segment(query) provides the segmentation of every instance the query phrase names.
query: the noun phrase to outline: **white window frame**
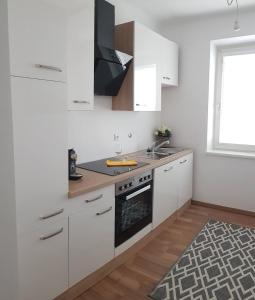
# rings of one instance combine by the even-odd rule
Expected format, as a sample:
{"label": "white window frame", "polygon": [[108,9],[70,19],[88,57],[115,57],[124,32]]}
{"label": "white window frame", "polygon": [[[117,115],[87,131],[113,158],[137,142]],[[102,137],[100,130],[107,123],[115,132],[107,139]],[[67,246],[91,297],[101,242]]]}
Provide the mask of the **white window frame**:
{"label": "white window frame", "polygon": [[222,80],[223,70],[223,60],[225,56],[237,55],[241,55],[255,53],[255,44],[249,45],[246,44],[232,45],[217,47],[216,54],[215,82],[214,91],[214,104],[213,111],[214,115],[213,117],[214,121],[213,132],[213,149],[216,150],[227,151],[250,152],[255,152],[255,145],[234,144],[226,143],[219,143],[220,127],[221,100],[221,94],[223,84]]}

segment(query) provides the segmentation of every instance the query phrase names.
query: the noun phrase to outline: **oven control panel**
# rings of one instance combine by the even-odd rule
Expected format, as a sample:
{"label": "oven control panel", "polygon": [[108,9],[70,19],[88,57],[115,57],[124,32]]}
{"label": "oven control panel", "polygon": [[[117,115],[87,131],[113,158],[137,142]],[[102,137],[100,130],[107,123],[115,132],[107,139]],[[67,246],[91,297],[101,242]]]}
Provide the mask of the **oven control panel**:
{"label": "oven control panel", "polygon": [[146,183],[151,181],[153,179],[153,175],[152,170],[151,170],[134,177],[132,177],[124,181],[120,182],[115,185],[115,195],[117,196],[121,194],[125,193],[142,185]]}

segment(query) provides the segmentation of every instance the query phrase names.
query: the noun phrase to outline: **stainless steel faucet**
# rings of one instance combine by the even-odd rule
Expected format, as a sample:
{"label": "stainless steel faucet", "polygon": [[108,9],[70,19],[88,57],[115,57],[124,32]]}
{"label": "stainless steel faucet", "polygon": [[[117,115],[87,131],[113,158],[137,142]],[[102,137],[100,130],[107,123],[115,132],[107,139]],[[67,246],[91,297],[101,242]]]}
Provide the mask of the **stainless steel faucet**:
{"label": "stainless steel faucet", "polygon": [[155,153],[158,149],[165,145],[169,145],[171,143],[169,142],[171,141],[168,140],[164,141],[157,145],[157,142],[154,142],[151,147],[150,149],[151,149],[150,153],[151,152]]}

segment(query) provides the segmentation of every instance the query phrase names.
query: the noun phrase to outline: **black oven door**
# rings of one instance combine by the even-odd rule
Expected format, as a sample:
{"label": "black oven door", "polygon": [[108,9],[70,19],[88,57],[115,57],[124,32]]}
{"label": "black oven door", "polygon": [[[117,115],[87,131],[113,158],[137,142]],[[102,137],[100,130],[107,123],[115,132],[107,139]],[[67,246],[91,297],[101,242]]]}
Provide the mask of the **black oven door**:
{"label": "black oven door", "polygon": [[115,247],[119,246],[142,229],[152,222],[152,182],[149,182],[135,189],[124,194],[120,195],[116,197],[115,206]]}

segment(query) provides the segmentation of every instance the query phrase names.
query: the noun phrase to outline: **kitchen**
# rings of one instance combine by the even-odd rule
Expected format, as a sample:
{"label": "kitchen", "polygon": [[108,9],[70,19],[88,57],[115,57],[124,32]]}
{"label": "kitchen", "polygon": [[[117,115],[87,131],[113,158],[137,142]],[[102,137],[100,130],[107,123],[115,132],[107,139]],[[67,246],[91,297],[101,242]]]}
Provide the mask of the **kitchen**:
{"label": "kitchen", "polygon": [[[232,232],[231,224],[242,226],[239,237],[251,260],[245,262],[254,268],[254,183],[254,145],[250,133],[253,128],[251,112],[252,85],[249,81],[253,74],[248,72],[254,50],[254,4],[250,1],[208,3],[204,8],[200,0],[193,0],[191,6],[163,0],[157,5],[152,1],[113,1],[3,0],[0,5],[1,65],[0,76],[1,106],[1,205],[1,253],[0,298],[4,300],[57,299],[183,299],[188,296],[201,299],[250,299],[254,294],[252,270],[240,267],[245,257],[232,251],[228,267],[246,272],[238,280],[238,292],[230,284],[222,283],[217,267],[212,271],[206,267],[208,277],[217,275],[218,288],[213,288],[212,296],[205,287],[198,291],[205,294],[199,295],[194,287],[197,279],[191,269],[181,277],[180,284],[186,293],[180,294],[170,286],[168,277],[174,278],[176,269],[185,263],[186,248],[191,251],[196,245],[192,241],[203,241],[205,229],[208,240],[221,230]],[[213,131],[218,121],[214,108],[215,90],[220,54],[226,61],[224,71],[228,69],[228,58],[239,56],[244,59],[239,67],[247,76],[240,86],[249,89],[242,109],[238,106],[240,122],[234,122],[224,109],[230,105],[227,101],[222,104],[221,135]],[[232,136],[233,141],[221,142],[230,131],[228,123],[239,133],[239,127],[250,134]],[[105,82],[119,70],[123,73],[109,86]],[[239,76],[232,76],[229,85],[233,88],[243,79]],[[99,51],[94,54],[97,44],[115,51],[107,53],[99,47]],[[104,12],[95,10],[101,5],[108,11]],[[226,96],[229,82],[225,78]],[[238,55],[227,54],[238,49]],[[104,59],[110,53],[118,56]],[[220,244],[229,242],[223,236]],[[195,265],[199,271],[205,264]],[[241,251],[242,247],[235,244],[236,250]],[[68,165],[71,179],[68,183]],[[239,62],[231,61],[231,67]]]}

